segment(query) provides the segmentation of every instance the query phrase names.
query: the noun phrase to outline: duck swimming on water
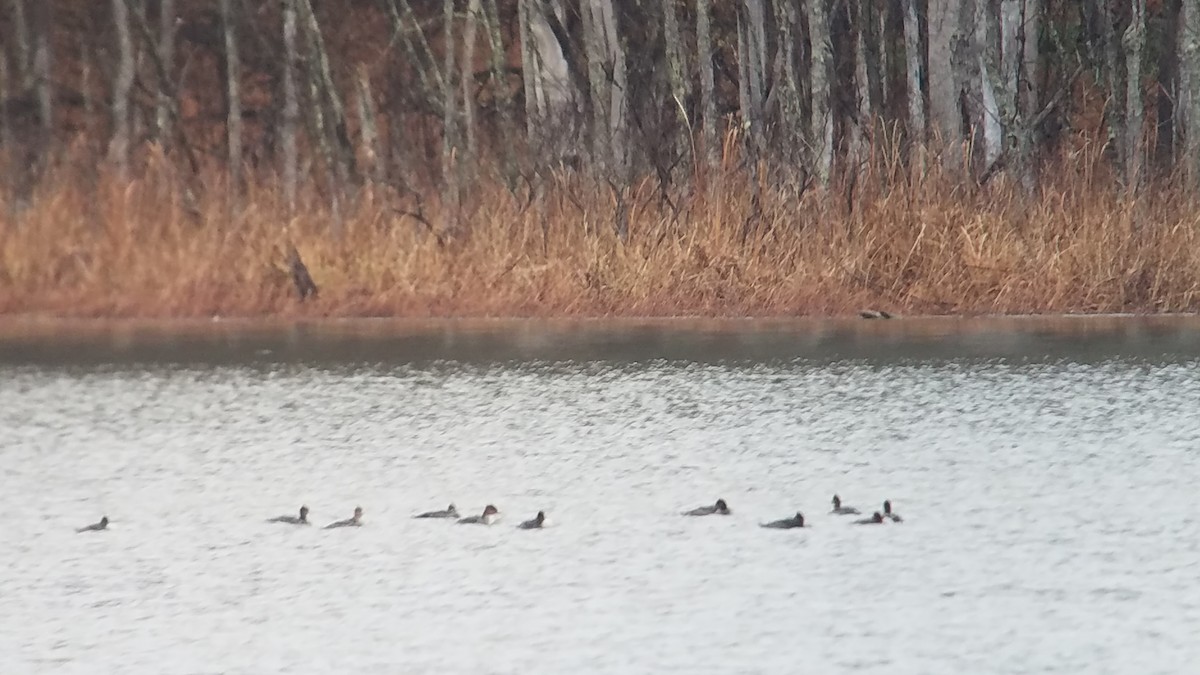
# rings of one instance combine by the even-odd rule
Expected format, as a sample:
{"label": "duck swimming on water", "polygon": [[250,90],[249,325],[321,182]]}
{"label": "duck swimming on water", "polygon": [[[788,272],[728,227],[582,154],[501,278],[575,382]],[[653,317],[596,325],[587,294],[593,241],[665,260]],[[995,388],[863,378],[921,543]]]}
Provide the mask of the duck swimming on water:
{"label": "duck swimming on water", "polygon": [[724,515],[729,515],[731,512],[724,499],[718,499],[712,506],[700,507],[686,512],[682,515],[691,516]]}
{"label": "duck swimming on water", "polygon": [[445,510],[424,512],[413,517],[415,518],[459,518],[459,513],[452,502]]}
{"label": "duck swimming on water", "polygon": [[546,519],[544,511],[539,511],[534,518],[523,522],[519,526],[520,529],[540,529],[546,526]]}
{"label": "duck swimming on water", "polygon": [[309,525],[308,517],[309,509],[306,505],[302,505],[299,510],[299,516],[283,515],[269,519],[267,522],[292,524],[297,525]]}
{"label": "duck swimming on water", "polygon": [[491,525],[497,521],[499,517],[499,510],[493,505],[489,504],[484,509],[482,515],[468,517],[459,519],[456,523],[460,524],[476,524]]}
{"label": "duck swimming on water", "polygon": [[76,528],[77,533],[106,530],[109,522],[108,516],[103,516],[98,522],[81,528]]}
{"label": "duck swimming on water", "polygon": [[362,525],[363,508],[357,505],[351,518],[335,522],[328,525],[323,529],[331,529],[345,527],[357,527]]}
{"label": "duck swimming on water", "polygon": [[856,515],[861,514],[859,510],[850,506],[843,506],[839,496],[835,494],[832,499],[832,503],[833,507],[831,513],[839,515]]}
{"label": "duck swimming on water", "polygon": [[784,529],[805,528],[805,520],[802,512],[797,512],[794,517],[774,521],[767,523],[760,524],[762,528]]}
{"label": "duck swimming on water", "polygon": [[889,499],[883,503],[883,516],[895,522],[903,522],[903,518],[892,510],[892,505]]}
{"label": "duck swimming on water", "polygon": [[854,522],[857,525],[863,525],[882,524],[885,522],[881,513],[877,511],[869,518],[861,519]]}

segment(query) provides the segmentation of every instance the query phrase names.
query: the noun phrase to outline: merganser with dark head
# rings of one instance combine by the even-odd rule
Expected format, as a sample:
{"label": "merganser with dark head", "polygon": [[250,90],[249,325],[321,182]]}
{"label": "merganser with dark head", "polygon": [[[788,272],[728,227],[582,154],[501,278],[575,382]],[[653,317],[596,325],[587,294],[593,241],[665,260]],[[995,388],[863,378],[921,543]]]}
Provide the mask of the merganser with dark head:
{"label": "merganser with dark head", "polygon": [[892,506],[890,500],[886,500],[883,504],[883,516],[895,522],[903,522],[903,518],[892,510]]}
{"label": "merganser with dark head", "polygon": [[701,507],[686,512],[682,515],[691,516],[724,515],[729,515],[731,512],[724,499],[718,499],[714,505]]}
{"label": "merganser with dark head", "polygon": [[460,518],[459,513],[452,502],[447,509],[438,511],[428,511],[414,516],[414,518]]}
{"label": "merganser with dark head", "polygon": [[831,513],[839,515],[856,515],[861,514],[859,510],[850,506],[843,506],[839,496],[835,494],[832,499],[833,508]]}
{"label": "merganser with dark head", "polygon": [[854,524],[861,525],[882,524],[885,522],[883,516],[880,512],[876,511],[870,518],[856,520]]}
{"label": "merganser with dark head", "polygon": [[462,518],[457,521],[458,524],[476,524],[491,525],[497,521],[499,517],[499,511],[495,506],[489,504],[484,509],[482,515]]}
{"label": "merganser with dark head", "polygon": [[108,516],[103,516],[99,522],[80,528],[75,529],[77,533],[106,530],[109,522]]}
{"label": "merganser with dark head", "polygon": [[797,512],[794,517],[761,524],[760,526],[766,528],[782,529],[805,528],[805,520],[802,512]]}
{"label": "merganser with dark head", "polygon": [[547,524],[544,511],[539,511],[533,519],[525,521],[519,525],[519,529],[541,529]]}
{"label": "merganser with dark head", "polygon": [[357,527],[362,525],[363,508],[357,505],[351,518],[335,522],[328,525],[323,529],[329,529],[345,527]]}
{"label": "merganser with dark head", "polygon": [[309,509],[306,505],[302,505],[299,510],[299,516],[283,515],[268,520],[267,522],[292,524],[297,525],[310,525],[308,518]]}

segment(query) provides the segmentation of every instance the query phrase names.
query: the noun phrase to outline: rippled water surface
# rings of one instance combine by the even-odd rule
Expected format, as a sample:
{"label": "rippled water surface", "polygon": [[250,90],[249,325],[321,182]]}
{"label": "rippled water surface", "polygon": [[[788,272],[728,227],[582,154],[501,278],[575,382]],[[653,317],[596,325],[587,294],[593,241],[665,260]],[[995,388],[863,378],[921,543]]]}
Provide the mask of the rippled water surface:
{"label": "rippled water surface", "polygon": [[[1200,330],[1052,332],[988,325],[969,334],[875,326],[820,331],[812,326],[600,331],[538,330],[536,325],[454,335],[434,329],[407,337],[267,334],[238,338],[12,339],[0,347],[0,672],[762,673],[1183,673],[1200,664],[1200,520],[1194,483],[1200,475]],[[890,498],[906,522],[864,527],[827,512],[834,492],[865,511]],[[451,503],[473,513],[494,502],[505,517],[493,528],[411,519],[412,514]],[[356,504],[365,508],[365,527],[328,530],[265,523],[303,503],[318,525],[348,517]],[[813,529],[778,531],[757,526],[801,509]],[[678,513],[721,497],[733,515],[686,519]],[[542,532],[515,529],[541,508],[554,523]],[[74,533],[104,513],[113,521],[109,532]]]}

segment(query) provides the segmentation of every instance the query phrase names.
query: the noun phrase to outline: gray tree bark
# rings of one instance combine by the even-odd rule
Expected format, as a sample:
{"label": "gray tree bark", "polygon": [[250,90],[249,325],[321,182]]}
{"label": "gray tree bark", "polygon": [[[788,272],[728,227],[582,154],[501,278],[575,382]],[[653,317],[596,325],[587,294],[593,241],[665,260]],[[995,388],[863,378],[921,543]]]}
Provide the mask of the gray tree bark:
{"label": "gray tree bark", "polygon": [[109,156],[116,166],[119,178],[123,181],[129,179],[130,139],[130,97],[135,75],[135,59],[130,30],[128,0],[112,0],[111,4],[117,39],[117,48],[118,60],[113,92],[112,113],[112,133],[109,150]]}
{"label": "gray tree bark", "polygon": [[907,81],[908,135],[915,148],[920,152],[924,145],[926,136],[926,115],[922,88],[923,72],[923,56],[920,46],[921,34],[918,13],[918,0],[904,0],[904,34]]}
{"label": "gray tree bark", "polygon": [[703,160],[709,167],[717,162],[717,120],[715,100],[715,86],[713,66],[713,45],[711,33],[711,0],[696,0],[696,11],[697,56],[699,75],[701,106],[703,122],[702,132]]}
{"label": "gray tree bark", "polygon": [[37,95],[39,118],[42,136],[41,143],[41,152],[45,155],[53,141],[54,84],[53,77],[53,65],[51,45],[51,32],[53,25],[50,3],[45,1],[34,2],[32,19],[33,33],[32,76]]}
{"label": "gray tree bark", "polygon": [[298,64],[296,0],[282,0],[284,53],[283,76],[284,103],[281,123],[283,188],[289,219],[294,215],[296,205],[298,169],[297,128],[300,118],[296,69]]}
{"label": "gray tree bark", "polygon": [[1146,0],[1130,0],[1131,12],[1131,20],[1123,36],[1123,41],[1127,71],[1126,84],[1126,132],[1125,143],[1126,173],[1125,178],[1127,187],[1134,191],[1140,186],[1144,164],[1143,130],[1144,106],[1142,94],[1141,71],[1146,29]]}
{"label": "gray tree bark", "polygon": [[[160,0],[159,40],[158,45],[159,58],[166,72],[170,74],[174,69],[176,24],[175,0]],[[170,96],[163,86],[159,86],[156,98],[156,112],[155,117],[156,135],[163,144],[171,137],[172,103]]]}
{"label": "gray tree bark", "polygon": [[1181,7],[1181,27],[1179,39],[1179,62],[1182,91],[1180,99],[1180,107],[1184,122],[1184,138],[1186,147],[1183,162],[1185,170],[1189,173],[1194,188],[1200,188],[1200,0],[1183,0]]}
{"label": "gray tree bark", "polygon": [[829,16],[824,0],[806,0],[809,24],[812,68],[811,77],[812,96],[809,141],[811,152],[811,165],[815,176],[822,185],[827,185],[831,175],[833,150],[833,121],[831,113],[831,89],[830,84],[832,61],[832,47]]}
{"label": "gray tree bark", "polygon": [[241,71],[236,32],[236,19],[233,6],[234,0],[220,0],[219,5],[222,23],[226,65],[227,127],[227,145],[229,178],[232,209],[235,211],[242,180],[242,114],[240,92]]}
{"label": "gray tree bark", "polygon": [[929,89],[929,123],[937,150],[946,152],[948,157],[958,154],[963,137],[959,104],[959,93],[954,72],[952,53],[958,27],[958,11],[961,5],[961,0],[929,0],[927,14],[928,35]]}

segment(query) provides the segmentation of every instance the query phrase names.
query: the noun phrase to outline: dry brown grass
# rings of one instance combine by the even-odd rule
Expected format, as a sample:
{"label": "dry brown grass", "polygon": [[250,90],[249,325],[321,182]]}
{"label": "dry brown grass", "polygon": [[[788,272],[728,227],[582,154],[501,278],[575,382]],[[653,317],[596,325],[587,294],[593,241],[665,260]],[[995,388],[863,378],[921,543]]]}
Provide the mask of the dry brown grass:
{"label": "dry brown grass", "polygon": [[[1033,198],[999,178],[984,188],[966,187],[935,169],[917,177],[902,170],[870,170],[854,182],[801,192],[793,182],[729,171],[691,186],[692,197],[673,195],[678,211],[662,200],[653,180],[638,183],[624,201],[631,233],[624,243],[613,234],[617,201],[610,190],[567,175],[549,182],[541,205],[490,180],[471,188],[456,234],[441,245],[422,222],[401,213],[417,207],[386,190],[364,190],[349,202],[340,237],[331,233],[332,218],[318,190],[305,192],[301,214],[288,222],[273,180],[261,178],[247,187],[240,212],[232,216],[222,189],[212,189],[188,210],[172,172],[149,169],[133,183],[49,176],[23,210],[0,200],[0,313],[95,317],[304,316],[706,316],[839,314],[873,306],[905,314],[1194,311],[1200,308],[1200,211],[1196,200],[1167,180],[1131,198],[1091,173],[1098,157],[1065,157]],[[319,299],[300,303],[290,283],[285,251],[293,242],[322,290]],[[435,201],[426,201],[421,212],[438,229],[451,219]]]}

